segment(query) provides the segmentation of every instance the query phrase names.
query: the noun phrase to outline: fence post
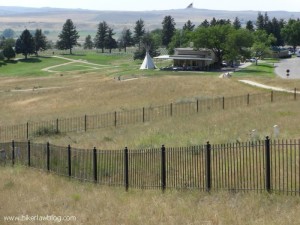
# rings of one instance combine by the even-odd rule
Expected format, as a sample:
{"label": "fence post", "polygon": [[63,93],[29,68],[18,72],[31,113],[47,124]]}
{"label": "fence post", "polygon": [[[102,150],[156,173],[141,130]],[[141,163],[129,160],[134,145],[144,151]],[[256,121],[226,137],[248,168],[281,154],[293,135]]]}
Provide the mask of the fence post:
{"label": "fence post", "polygon": [[94,181],[96,184],[98,179],[97,172],[97,151],[96,147],[94,147],[93,152],[93,169],[94,177]]}
{"label": "fence post", "polygon": [[271,92],[271,102],[273,102],[273,89]]}
{"label": "fence post", "polygon": [[32,166],[31,165],[31,144],[29,139],[27,145],[28,160],[28,167]]}
{"label": "fence post", "polygon": [[84,129],[86,133],[87,130],[87,115],[85,115],[84,118]]}
{"label": "fence post", "polygon": [[225,97],[223,96],[222,103],[222,107],[224,111],[225,108]]}
{"label": "fence post", "polygon": [[125,188],[127,192],[129,188],[129,162],[128,153],[128,149],[129,148],[125,147],[124,152],[124,168]]}
{"label": "fence post", "polygon": [[210,192],[211,188],[211,146],[209,142],[207,142],[206,149],[206,164],[205,162],[206,166],[206,191],[209,192]]}
{"label": "fence post", "polygon": [[265,178],[266,180],[266,189],[270,194],[271,190],[271,166],[270,149],[270,140],[268,136],[267,135],[265,142],[265,148],[266,170]]}
{"label": "fence post", "polygon": [[173,104],[171,102],[170,107],[170,115],[172,118],[173,112]]}
{"label": "fence post", "polygon": [[199,100],[197,98],[197,103],[196,101],[197,107],[197,114],[199,111]]}
{"label": "fence post", "polygon": [[50,145],[48,141],[47,144],[47,170],[50,171]]}
{"label": "fence post", "polygon": [[247,99],[247,105],[251,104],[250,103],[250,94],[248,92]]}
{"label": "fence post", "polygon": [[114,120],[114,124],[116,128],[117,124],[117,112],[115,111],[114,115],[115,113]]}
{"label": "fence post", "polygon": [[59,119],[57,117],[56,124],[56,132],[58,135],[59,131]]}
{"label": "fence post", "polygon": [[15,143],[13,139],[12,141],[12,166],[14,166],[15,162]]}
{"label": "fence post", "polygon": [[26,128],[26,138],[28,141],[29,137],[29,123],[27,121]]}
{"label": "fence post", "polygon": [[143,114],[142,116],[143,120],[143,124],[145,121],[145,108],[143,106]]}
{"label": "fence post", "polygon": [[295,87],[294,92],[294,100],[298,99],[297,98],[297,89]]}
{"label": "fence post", "polygon": [[68,175],[70,178],[72,174],[71,171],[71,147],[72,146],[68,145]]}
{"label": "fence post", "polygon": [[161,170],[162,168],[161,175],[161,187],[163,192],[165,191],[166,187],[166,156],[165,147],[166,146],[162,145],[161,150]]}

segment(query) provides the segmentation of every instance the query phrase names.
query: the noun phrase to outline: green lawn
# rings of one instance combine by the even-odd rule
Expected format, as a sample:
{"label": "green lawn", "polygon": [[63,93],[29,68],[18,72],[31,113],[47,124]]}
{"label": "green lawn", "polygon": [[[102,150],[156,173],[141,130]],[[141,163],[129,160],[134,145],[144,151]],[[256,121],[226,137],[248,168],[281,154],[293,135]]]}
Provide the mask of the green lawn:
{"label": "green lawn", "polygon": [[[131,54],[115,52],[111,54],[107,53],[101,53],[96,51],[80,50],[74,50],[74,55],[66,54],[58,54],[64,52],[62,51],[53,53],[52,49],[40,54],[43,56],[37,57],[33,56],[28,58],[28,60],[23,59],[22,55],[17,56],[19,60],[6,61],[0,62],[0,76],[46,76],[50,74],[49,72],[42,71],[44,68],[70,62],[70,61],[50,56],[54,55],[76,60],[81,60],[100,65],[107,65],[108,67],[100,68],[101,74],[113,76],[129,76],[152,75],[175,75],[179,76],[183,75],[219,76],[220,72],[204,72],[182,71],[177,72],[171,71],[149,70],[138,70],[142,62],[143,61],[139,60],[134,61]],[[254,64],[235,73],[236,76],[275,77],[273,64],[275,61],[271,59],[263,62],[259,62],[257,66]],[[98,66],[78,63],[79,64],[70,64],[53,68],[53,71],[58,72],[72,72],[81,71],[82,73],[89,72]]]}
{"label": "green lawn", "polygon": [[[56,58],[48,57],[30,57],[26,60],[22,58],[16,61],[17,60],[6,61],[2,62],[0,71],[0,75],[1,77],[14,76],[45,76],[49,74],[49,72],[45,72],[41,69],[48,67],[67,62],[66,60]],[[21,57],[23,56],[19,56],[17,57]]]}
{"label": "green lawn", "polygon": [[258,62],[258,66],[254,63],[248,67],[245,68],[239,71],[234,73],[234,75],[238,77],[241,76],[249,76],[268,77],[272,78],[276,76],[274,72],[274,67],[273,63],[263,62]]}

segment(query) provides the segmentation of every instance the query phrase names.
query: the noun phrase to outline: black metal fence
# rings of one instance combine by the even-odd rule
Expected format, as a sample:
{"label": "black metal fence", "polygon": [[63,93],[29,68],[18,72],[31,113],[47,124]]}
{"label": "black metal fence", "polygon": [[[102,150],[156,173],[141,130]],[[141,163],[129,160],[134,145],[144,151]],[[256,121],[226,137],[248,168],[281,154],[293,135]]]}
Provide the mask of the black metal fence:
{"label": "black metal fence", "polygon": [[278,92],[266,92],[258,94],[248,94],[243,96],[229,97],[228,98],[222,97],[216,98],[196,99],[191,101],[187,101],[158,106],[146,107],[130,110],[99,114],[100,115],[85,115],[81,117],[66,118],[37,122],[29,122],[20,125],[4,126],[0,127],[0,141],[21,140],[27,140],[33,137],[46,134],[73,132],[84,131],[123,125],[140,123],[159,120],[173,116],[188,115],[212,111],[217,111],[229,109],[234,109],[240,107],[265,104],[269,102],[292,101],[297,99],[297,93],[296,89],[292,93]]}
{"label": "black metal fence", "polygon": [[126,148],[122,150],[117,150],[77,149],[69,147],[61,147],[48,144],[33,144],[29,142],[14,142],[0,143],[0,165],[21,165],[39,169],[78,179],[82,181],[94,182],[98,184],[117,186],[123,186],[126,190],[130,188],[153,189],[195,189],[203,191],[222,190],[236,191],[276,192],[296,195],[300,195],[300,140],[271,141],[268,137],[263,141],[215,145],[209,143],[205,145],[189,147],[167,148],[163,146],[158,149],[151,149],[133,150]]}

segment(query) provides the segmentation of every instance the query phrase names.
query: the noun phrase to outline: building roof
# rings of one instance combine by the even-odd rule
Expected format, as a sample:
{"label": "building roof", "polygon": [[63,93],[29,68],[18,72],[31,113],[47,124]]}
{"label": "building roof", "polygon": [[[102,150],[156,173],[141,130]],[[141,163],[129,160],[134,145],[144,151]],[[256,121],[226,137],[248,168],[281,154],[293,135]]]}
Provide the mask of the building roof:
{"label": "building roof", "polygon": [[162,56],[154,57],[154,59],[169,59],[184,60],[188,60],[205,61],[211,61],[214,59],[210,58],[207,58],[199,57],[196,55],[170,55],[172,56],[168,55],[160,55]]}

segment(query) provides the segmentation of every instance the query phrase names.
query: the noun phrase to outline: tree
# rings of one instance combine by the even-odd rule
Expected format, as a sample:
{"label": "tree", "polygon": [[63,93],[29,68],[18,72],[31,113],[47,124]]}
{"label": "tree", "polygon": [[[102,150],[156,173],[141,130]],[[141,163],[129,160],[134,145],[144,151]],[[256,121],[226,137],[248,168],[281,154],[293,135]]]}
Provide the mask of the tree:
{"label": "tree", "polygon": [[107,36],[105,40],[105,48],[109,49],[110,54],[111,52],[111,50],[115,48],[117,48],[117,43],[115,39],[114,40],[113,35],[115,35],[115,33],[113,33],[113,29],[112,28],[108,28]]}
{"label": "tree", "polygon": [[241,27],[241,23],[238,17],[235,17],[235,19],[233,23],[233,27],[236,29],[240,29]]}
{"label": "tree", "polygon": [[254,32],[254,25],[252,21],[250,20],[248,21],[247,21],[246,25],[246,29],[252,32],[253,30]]}
{"label": "tree", "polygon": [[125,49],[124,50],[126,53],[126,48],[130,46],[134,43],[134,41],[132,37],[132,33],[131,33],[130,29],[128,29],[124,28],[122,32],[121,38],[120,39],[121,47]]}
{"label": "tree", "polygon": [[269,53],[271,45],[272,42],[276,41],[276,39],[272,34],[268,35],[265,30],[258,30],[254,32],[254,42],[252,48],[253,51],[256,59],[256,66],[257,64],[257,60],[258,58],[262,58],[264,56],[268,53]]}
{"label": "tree", "polygon": [[71,55],[73,47],[79,45],[77,41],[80,36],[79,35],[76,29],[76,27],[73,23],[71,19],[67,19],[64,25],[63,26],[62,30],[58,37],[59,37],[59,41],[58,39],[57,44],[58,49],[67,50],[71,51],[70,52]]}
{"label": "tree", "polygon": [[108,26],[106,22],[104,21],[100,23],[99,23],[97,32],[94,42],[96,48],[98,49],[102,49],[102,53],[104,53],[105,43],[107,35],[108,30]]}
{"label": "tree", "polygon": [[271,45],[278,46],[284,46],[284,42],[283,38],[281,34],[281,30],[284,26],[284,22],[282,21],[283,20],[279,21],[274,17],[270,23],[269,24],[269,29],[270,29],[268,34],[273,34],[276,39],[276,41]]}
{"label": "tree", "polygon": [[217,21],[215,17],[214,16],[210,22],[210,26],[216,26],[217,25]]}
{"label": "tree", "polygon": [[14,30],[13,30],[9,28],[7,29],[6,29],[2,32],[2,36],[5,38],[14,38],[15,34]]}
{"label": "tree", "polygon": [[142,19],[138,19],[140,20],[136,21],[136,26],[134,28],[134,43],[138,44],[140,50],[141,45],[140,47],[141,40],[144,34],[145,34],[144,21]]}
{"label": "tree", "polygon": [[197,48],[207,48],[213,51],[217,59],[217,65],[220,69],[223,59],[223,56],[227,54],[228,50],[228,40],[229,34],[234,32],[235,31],[233,27],[232,26],[227,24],[228,25],[218,25],[207,27],[209,28],[201,27],[197,28],[193,35],[194,46]]}
{"label": "tree", "polygon": [[245,59],[250,57],[251,55],[251,48],[253,44],[253,37],[252,32],[246,29],[240,28],[242,29],[235,30],[235,31],[228,34],[228,44],[226,47],[226,55],[224,56],[227,60],[231,61],[235,61],[239,59]]}
{"label": "tree", "polygon": [[35,52],[37,56],[38,54],[39,51],[43,51],[47,49],[47,40],[45,35],[43,34],[41,29],[36,29],[36,31],[34,36],[35,48]]}
{"label": "tree", "polygon": [[176,30],[175,34],[173,36],[171,41],[168,46],[168,54],[174,54],[174,49],[180,47],[188,47],[190,43],[191,39],[192,31],[184,30]]}
{"label": "tree", "polygon": [[149,32],[148,32],[144,34],[144,35],[141,39],[141,49],[138,49],[134,54],[134,60],[139,59],[144,59],[147,51],[148,51],[151,57],[154,57],[159,55],[158,46],[156,45],[154,40],[152,36]]}
{"label": "tree", "polygon": [[296,47],[300,45],[300,20],[298,20],[290,19],[286,25],[281,30],[281,34],[286,43],[294,47],[294,52],[296,51]]}
{"label": "tree", "polygon": [[84,49],[92,49],[94,45],[93,41],[92,40],[91,35],[88,35],[85,39],[84,45]]}
{"label": "tree", "polygon": [[207,20],[206,18],[199,26],[200,27],[209,27],[210,25],[210,24]]}
{"label": "tree", "polygon": [[11,38],[4,39],[6,38],[2,37],[0,41],[0,49],[3,49],[8,46],[15,46],[16,43],[15,39]]}
{"label": "tree", "polygon": [[16,56],[15,52],[12,47],[12,46],[9,45],[7,46],[3,49],[3,54],[6,59],[7,57],[7,60],[11,60],[10,59],[15,57]]}
{"label": "tree", "polygon": [[34,39],[30,32],[26,29],[22,32],[21,36],[17,39],[15,47],[15,52],[18,54],[22,54],[26,57],[24,58],[27,59],[28,55],[36,53],[35,52],[35,46]]}
{"label": "tree", "polygon": [[264,16],[260,13],[262,12],[259,12],[257,18],[256,22],[256,26],[258,30],[264,30],[265,28],[265,21]]}
{"label": "tree", "polygon": [[193,31],[195,26],[189,19],[184,25],[183,28],[184,31]]}
{"label": "tree", "polygon": [[162,24],[163,25],[162,30],[162,45],[166,46],[170,43],[173,36],[175,32],[175,26],[176,24],[174,20],[175,19],[170,16],[165,16],[163,21]]}

